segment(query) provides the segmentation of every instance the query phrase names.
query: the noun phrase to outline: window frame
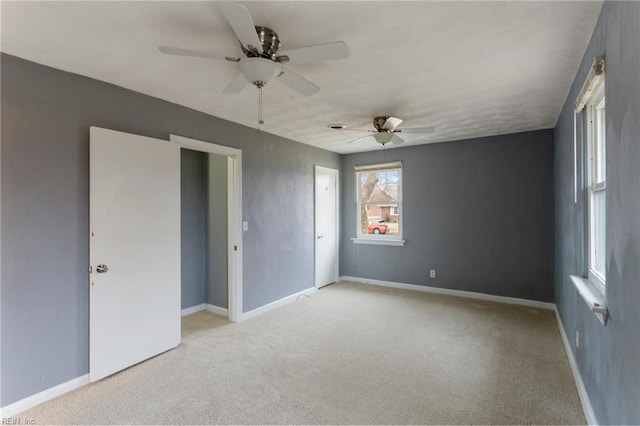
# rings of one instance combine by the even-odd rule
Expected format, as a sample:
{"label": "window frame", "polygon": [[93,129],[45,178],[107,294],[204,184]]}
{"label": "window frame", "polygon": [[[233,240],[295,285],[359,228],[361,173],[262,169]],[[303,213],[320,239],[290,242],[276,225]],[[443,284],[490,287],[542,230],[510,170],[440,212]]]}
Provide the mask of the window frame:
{"label": "window frame", "polygon": [[[403,246],[405,242],[403,238],[403,178],[403,171],[402,162],[398,162],[371,164],[354,167],[355,188],[355,215],[356,237],[350,239],[355,243],[360,244],[388,245],[395,246]],[[389,201],[362,203],[360,192],[361,188],[360,181],[360,174],[364,172],[370,172],[374,171],[378,172],[387,170],[398,170],[398,192],[396,201],[398,213],[398,235],[387,235],[363,233],[361,229],[361,209],[363,204],[374,205],[383,205],[391,207]]]}
{"label": "window frame", "polygon": [[[606,259],[605,260],[605,271],[597,270],[596,261],[598,248],[603,251],[606,258],[606,135],[606,107],[605,84],[602,80],[594,90],[585,106],[585,111],[587,127],[586,131],[587,147],[587,183],[586,187],[587,197],[586,203],[587,217],[587,239],[588,243],[587,254],[587,278],[597,286],[599,291],[604,295],[606,291]],[[595,214],[595,200],[597,194],[603,194],[605,198],[604,216],[601,220],[605,221],[604,225],[605,233],[599,245],[595,241],[597,221]],[[604,123],[599,122],[598,111],[603,108],[605,112]]]}

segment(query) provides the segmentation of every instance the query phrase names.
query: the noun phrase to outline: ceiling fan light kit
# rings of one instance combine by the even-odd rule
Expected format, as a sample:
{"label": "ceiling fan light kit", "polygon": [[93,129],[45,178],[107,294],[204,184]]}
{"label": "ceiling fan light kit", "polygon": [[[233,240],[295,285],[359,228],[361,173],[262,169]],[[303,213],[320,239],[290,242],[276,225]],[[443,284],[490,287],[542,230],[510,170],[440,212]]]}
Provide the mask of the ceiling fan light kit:
{"label": "ceiling fan light kit", "polygon": [[253,57],[251,58],[246,58],[241,60],[239,66],[240,70],[245,76],[248,81],[260,89],[274,78],[282,74],[282,68],[275,62],[259,57]]}
{"label": "ceiling fan light kit", "polygon": [[389,132],[379,132],[381,133],[376,133],[373,135],[375,140],[380,144],[384,146],[385,145],[392,140],[393,136],[394,136],[393,133]]}

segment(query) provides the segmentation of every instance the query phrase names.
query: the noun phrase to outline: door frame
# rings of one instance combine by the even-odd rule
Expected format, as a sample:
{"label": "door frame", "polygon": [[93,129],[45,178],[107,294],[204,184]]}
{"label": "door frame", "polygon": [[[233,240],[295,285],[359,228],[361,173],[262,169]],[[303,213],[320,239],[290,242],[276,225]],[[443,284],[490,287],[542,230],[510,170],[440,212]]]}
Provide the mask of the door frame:
{"label": "door frame", "polygon": [[170,134],[170,141],[177,143],[180,147],[198,151],[227,156],[227,176],[228,180],[227,195],[228,217],[228,313],[228,320],[235,322],[240,321],[243,311],[243,280],[242,267],[243,263],[242,238],[242,150],[226,146],[176,135]]}
{"label": "door frame", "polygon": [[319,288],[317,280],[317,271],[318,239],[316,238],[318,225],[318,203],[316,186],[317,180],[317,175],[319,170],[335,175],[335,182],[336,186],[335,191],[335,221],[336,225],[335,229],[336,237],[335,242],[336,240],[336,258],[334,282],[337,282],[339,277],[339,264],[340,260],[339,256],[340,236],[340,203],[339,190],[340,186],[339,175],[339,170],[328,167],[318,165],[314,165],[314,235],[314,287]]}

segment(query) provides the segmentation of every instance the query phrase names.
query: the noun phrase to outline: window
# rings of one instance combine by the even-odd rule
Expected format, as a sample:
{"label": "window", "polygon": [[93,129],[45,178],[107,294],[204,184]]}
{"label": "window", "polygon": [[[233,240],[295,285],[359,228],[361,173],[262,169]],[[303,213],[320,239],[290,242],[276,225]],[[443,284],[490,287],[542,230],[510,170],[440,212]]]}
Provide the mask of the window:
{"label": "window", "polygon": [[402,166],[400,162],[355,167],[356,193],[356,215],[357,237],[352,240],[357,243],[364,243],[398,245],[403,245],[402,236]]}
{"label": "window", "polygon": [[580,276],[569,275],[578,293],[603,325],[607,325],[608,313],[605,284],[606,280],[606,119],[605,96],[605,63],[604,56],[597,56],[577,97],[574,106],[574,203],[578,203],[578,149],[577,124],[579,116],[584,124],[582,127],[584,131],[585,174],[586,189],[584,193],[587,213],[586,218],[588,242],[585,252],[585,262],[589,266]]}
{"label": "window", "polygon": [[605,93],[604,82],[601,82],[595,90],[586,105],[587,141],[588,165],[587,163],[588,195],[588,261],[589,268],[588,273],[590,281],[598,285],[603,294],[606,280],[606,154],[606,122]]}

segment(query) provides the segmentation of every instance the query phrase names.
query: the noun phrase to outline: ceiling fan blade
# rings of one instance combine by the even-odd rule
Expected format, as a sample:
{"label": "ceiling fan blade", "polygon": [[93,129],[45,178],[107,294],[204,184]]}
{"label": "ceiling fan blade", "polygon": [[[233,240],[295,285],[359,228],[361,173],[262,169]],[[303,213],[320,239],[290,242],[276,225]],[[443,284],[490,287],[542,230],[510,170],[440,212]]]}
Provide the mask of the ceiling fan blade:
{"label": "ceiling fan blade", "polygon": [[373,141],[375,141],[373,135],[367,135],[350,141],[346,143],[349,144],[363,142],[369,139],[370,139]]}
{"label": "ceiling fan blade", "polygon": [[167,46],[158,46],[159,51],[165,54],[181,56],[200,58],[209,59],[224,59],[236,62],[240,60],[239,58],[233,56],[227,55],[211,52],[200,51]]}
{"label": "ceiling fan blade", "polygon": [[235,94],[241,92],[243,89],[249,82],[242,72],[237,74],[234,78],[229,84],[223,91],[223,93],[228,94]]}
{"label": "ceiling fan blade", "polygon": [[302,77],[294,73],[290,70],[282,67],[282,73],[278,77],[279,80],[293,89],[305,96],[310,96],[314,94],[319,91],[319,87],[310,82]]}
{"label": "ceiling fan blade", "polygon": [[394,117],[387,117],[382,127],[383,129],[392,131],[396,129],[403,121],[402,119]]}
{"label": "ceiling fan blade", "polygon": [[397,145],[401,144],[405,142],[404,139],[401,138],[395,134],[393,134],[393,136],[390,142],[395,145]]}
{"label": "ceiling fan blade", "polygon": [[220,2],[220,7],[222,12],[239,40],[243,46],[250,50],[253,48],[259,53],[263,53],[263,49],[249,11],[246,7],[232,2]]}
{"label": "ceiling fan blade", "polygon": [[407,134],[425,134],[434,133],[435,130],[434,127],[424,127],[420,128],[405,128],[396,130],[396,132],[401,132]]}
{"label": "ceiling fan blade", "polygon": [[350,55],[346,45],[342,40],[334,42],[299,48],[281,52],[278,53],[278,62],[306,63],[319,61],[345,59]]}

